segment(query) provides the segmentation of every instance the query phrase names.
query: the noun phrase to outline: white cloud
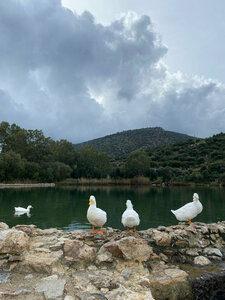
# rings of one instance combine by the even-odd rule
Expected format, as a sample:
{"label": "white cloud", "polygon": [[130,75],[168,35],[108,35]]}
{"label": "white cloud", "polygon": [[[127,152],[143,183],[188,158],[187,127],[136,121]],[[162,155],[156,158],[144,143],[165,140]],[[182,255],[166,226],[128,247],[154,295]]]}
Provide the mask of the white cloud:
{"label": "white cloud", "polygon": [[129,13],[107,26],[96,24],[93,16],[88,12],[78,15],[63,7],[59,0],[41,0],[37,1],[27,0],[20,1],[12,0],[0,1],[0,120],[15,122],[22,127],[43,129],[45,134],[49,135],[56,139],[65,138],[74,142],[78,142],[126,129],[137,128],[149,126],[161,126],[167,129],[202,136],[207,136],[224,130],[225,122],[223,117],[225,108],[225,86],[215,81],[195,77],[188,78],[180,73],[171,74],[163,61],[167,48],[160,39],[149,17]]}

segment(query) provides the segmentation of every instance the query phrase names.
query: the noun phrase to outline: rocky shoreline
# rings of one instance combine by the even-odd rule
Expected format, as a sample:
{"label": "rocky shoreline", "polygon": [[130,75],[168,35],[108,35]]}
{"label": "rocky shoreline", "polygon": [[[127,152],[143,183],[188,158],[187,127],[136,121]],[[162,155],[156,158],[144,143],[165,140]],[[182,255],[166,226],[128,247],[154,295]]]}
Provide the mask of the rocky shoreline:
{"label": "rocky shoreline", "polygon": [[144,231],[132,232],[122,232],[116,229],[108,228],[104,229],[104,234],[93,234],[80,230],[69,232],[53,229],[42,230],[33,225],[18,225],[10,229],[6,223],[0,223],[0,298],[24,300],[28,299],[37,300],[51,299],[66,300],[97,300],[106,299],[110,300],[163,299],[175,300],[180,299],[225,299],[225,221],[211,224],[197,223],[193,227],[181,223],[175,226],[152,228]]}

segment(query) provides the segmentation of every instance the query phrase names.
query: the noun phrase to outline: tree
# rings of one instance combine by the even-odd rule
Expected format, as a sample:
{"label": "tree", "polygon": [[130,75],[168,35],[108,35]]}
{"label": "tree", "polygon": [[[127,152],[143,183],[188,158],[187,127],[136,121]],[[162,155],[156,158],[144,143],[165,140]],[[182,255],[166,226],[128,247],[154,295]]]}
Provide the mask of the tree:
{"label": "tree", "polygon": [[18,154],[12,151],[9,151],[5,153],[1,153],[1,164],[2,166],[1,175],[3,179],[3,181],[12,181],[16,179],[20,179],[23,178],[24,172],[24,167],[25,163],[24,162],[21,158],[20,154]]}
{"label": "tree", "polygon": [[150,159],[148,155],[145,152],[137,150],[128,155],[128,156],[125,163],[125,167],[126,173],[128,177],[141,176],[147,176],[149,171],[150,163]]}
{"label": "tree", "polygon": [[61,162],[70,166],[73,166],[77,161],[77,153],[72,143],[71,143],[64,139],[55,142],[54,147],[54,156],[55,160]]}
{"label": "tree", "polygon": [[94,178],[103,178],[105,177],[109,174],[111,169],[110,162],[108,155],[106,153],[97,151],[97,150],[91,145],[81,148],[78,152],[78,160],[77,164],[78,174],[79,177]]}

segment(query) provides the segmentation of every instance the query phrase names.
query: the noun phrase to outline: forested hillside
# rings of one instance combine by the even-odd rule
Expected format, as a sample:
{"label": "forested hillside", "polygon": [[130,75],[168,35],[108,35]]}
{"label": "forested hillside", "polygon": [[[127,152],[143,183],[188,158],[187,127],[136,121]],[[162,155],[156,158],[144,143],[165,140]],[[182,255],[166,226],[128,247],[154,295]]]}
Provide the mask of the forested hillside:
{"label": "forested hillside", "polygon": [[108,153],[110,157],[115,158],[125,156],[133,151],[146,149],[148,147],[155,147],[173,144],[177,142],[184,141],[190,139],[194,139],[193,137],[183,134],[165,130],[159,127],[154,127],[152,128],[147,128],[132,130],[125,131],[99,138],[75,145],[75,148],[78,149],[84,146],[88,145],[92,145],[99,151]]}
{"label": "forested hillside", "polygon": [[117,161],[117,163],[120,167],[116,173],[123,172],[128,176],[147,176],[153,182],[162,182],[185,183],[189,182],[198,183],[208,183],[225,184],[225,133],[221,133],[209,138],[203,139],[190,140],[172,145],[168,146],[153,148],[143,151],[136,151],[132,153],[123,161]]}
{"label": "forested hillside", "polygon": [[98,151],[94,146],[88,145],[76,150],[71,142],[65,140],[55,141],[49,137],[45,137],[41,130],[26,130],[15,124],[10,125],[8,122],[0,122],[0,182],[4,183],[13,182],[58,182],[67,179],[78,179],[82,178],[95,179],[107,178],[107,180],[116,179],[122,183],[124,179],[130,178],[135,182],[140,182],[144,178],[143,182],[149,184],[153,183],[158,184],[164,183],[173,184],[201,183],[220,184],[225,185],[225,134],[221,133],[205,139],[191,139],[174,144],[160,147],[150,147],[144,150],[136,150],[121,158],[110,158],[107,153]]}

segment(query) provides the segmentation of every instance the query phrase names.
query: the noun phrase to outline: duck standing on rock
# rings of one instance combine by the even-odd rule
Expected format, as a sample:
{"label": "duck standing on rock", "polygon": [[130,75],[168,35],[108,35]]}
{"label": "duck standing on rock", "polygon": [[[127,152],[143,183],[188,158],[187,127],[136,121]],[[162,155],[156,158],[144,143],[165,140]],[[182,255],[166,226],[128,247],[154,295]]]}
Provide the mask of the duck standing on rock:
{"label": "duck standing on rock", "polygon": [[193,196],[193,202],[188,203],[180,208],[176,210],[171,210],[171,211],[179,221],[188,221],[190,226],[191,224],[192,226],[191,219],[192,219],[202,212],[203,207],[200,201],[199,202],[199,197],[197,193],[194,193]]}
{"label": "duck standing on rock", "polygon": [[[101,209],[96,207],[96,200],[94,196],[92,194],[89,199],[89,207],[87,211],[87,217],[88,221],[92,224],[92,230],[89,232],[93,233],[95,232],[103,234],[102,228],[102,226],[106,223],[107,219],[107,215],[105,211],[101,210]],[[95,231],[94,226],[96,226],[100,227],[100,230],[96,230]]]}
{"label": "duck standing on rock", "polygon": [[138,214],[133,208],[133,206],[131,200],[127,200],[126,203],[127,208],[122,215],[122,219],[121,221],[124,227],[127,227],[127,231],[129,231],[129,228],[134,228],[133,230],[135,233],[136,229],[136,225],[137,227],[140,223],[140,219]]}

